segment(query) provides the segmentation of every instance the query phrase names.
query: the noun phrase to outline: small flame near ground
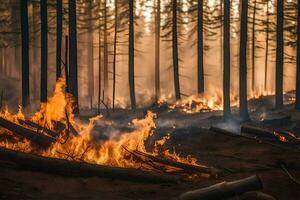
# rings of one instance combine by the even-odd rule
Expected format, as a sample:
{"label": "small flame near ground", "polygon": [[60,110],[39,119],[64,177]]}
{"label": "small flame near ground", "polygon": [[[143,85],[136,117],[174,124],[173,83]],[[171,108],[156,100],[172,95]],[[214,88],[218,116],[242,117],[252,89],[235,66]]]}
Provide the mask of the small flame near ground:
{"label": "small flame near ground", "polygon": [[[132,156],[127,152],[136,150],[147,153],[144,142],[154,134],[156,113],[148,112],[144,119],[135,119],[131,122],[135,128],[133,132],[127,132],[123,133],[118,136],[105,141],[94,140],[92,131],[98,120],[104,120],[101,115],[89,119],[89,123],[85,123],[80,120],[75,118],[72,112],[74,108],[71,95],[65,93],[65,80],[62,78],[57,81],[54,94],[46,103],[42,103],[39,111],[32,115],[29,119],[43,127],[54,130],[57,122],[62,123],[66,128],[69,122],[79,132],[79,136],[68,135],[68,127],[62,131],[56,143],[52,144],[49,148],[45,149],[36,148],[28,140],[21,138],[10,132],[0,127],[0,145],[7,148],[38,154],[43,156],[67,159],[105,165],[123,167],[140,168],[140,163]],[[166,142],[170,139],[170,134],[156,141],[152,152],[147,152],[153,155],[158,156],[163,156],[170,159],[181,162],[200,166],[195,158],[191,156],[182,157],[174,150],[162,150]],[[7,108],[0,112],[0,116],[15,123],[19,124],[18,119],[26,120],[25,116],[22,112],[21,106],[16,114],[11,114]],[[67,140],[63,143],[61,138],[66,138],[67,134]],[[37,133],[42,133],[37,131]]]}

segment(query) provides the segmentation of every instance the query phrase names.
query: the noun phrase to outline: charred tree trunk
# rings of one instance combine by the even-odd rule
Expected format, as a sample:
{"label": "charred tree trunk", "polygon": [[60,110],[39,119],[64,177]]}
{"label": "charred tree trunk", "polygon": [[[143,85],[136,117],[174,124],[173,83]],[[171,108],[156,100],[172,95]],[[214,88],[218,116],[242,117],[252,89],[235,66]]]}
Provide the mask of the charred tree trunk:
{"label": "charred tree trunk", "polygon": [[256,16],[257,2],[258,1],[254,0],[253,10],[253,14],[252,18],[253,22],[252,27],[252,53],[251,51],[252,55],[251,54],[252,62],[252,92],[254,92],[255,88],[255,75],[256,71],[255,66],[255,55],[256,45],[255,47],[256,43],[256,34],[255,36],[256,26],[255,27]]}
{"label": "charred tree trunk", "polygon": [[113,95],[112,102],[113,110],[115,107],[115,102],[116,86],[116,66],[117,50],[117,39],[118,23],[118,2],[119,1],[115,0],[115,16],[114,33],[114,46],[113,63]]}
{"label": "charred tree trunk", "polygon": [[108,86],[109,82],[108,81],[109,77],[108,64],[108,49],[107,30],[107,0],[105,0],[104,9],[104,33],[103,37],[104,41],[104,50],[103,54],[104,58],[104,70],[103,68],[104,76],[103,74],[104,82],[104,91],[107,96],[107,98],[104,98],[104,95],[103,98],[104,99],[108,99]]}
{"label": "charred tree trunk", "polygon": [[160,35],[161,17],[161,13],[160,15],[161,10],[160,5],[161,1],[159,0],[157,0],[156,3],[157,3],[156,8],[156,14],[155,21],[156,19],[155,25],[156,23],[155,36],[155,98],[156,102],[159,100],[160,96]]}
{"label": "charred tree trunk", "polygon": [[22,106],[25,107],[28,105],[29,101],[29,53],[29,39],[28,20],[28,1],[26,0],[22,0],[20,1],[21,17],[21,27],[22,47]]}
{"label": "charred tree trunk", "polygon": [[240,117],[245,121],[249,120],[248,106],[247,97],[247,40],[248,20],[248,0],[244,0],[246,1],[242,1],[241,18],[241,23],[240,28],[241,26],[240,35],[240,70],[239,75],[240,81],[239,79],[240,87],[239,85],[240,109]]}
{"label": "charred tree trunk", "polygon": [[177,0],[172,0],[172,45],[173,63],[174,82],[175,96],[177,101],[181,99],[180,95],[180,91],[179,72],[179,66],[178,51],[178,47],[177,28]]}
{"label": "charred tree trunk", "polygon": [[39,47],[38,35],[37,33],[39,28],[37,25],[37,17],[39,12],[38,7],[38,3],[40,2],[32,2],[32,31],[33,29],[32,38],[32,66],[31,68],[33,76],[32,77],[32,87],[31,87],[34,101],[39,99],[39,86],[38,88],[39,82],[38,78],[39,76],[39,71],[37,66],[38,66],[39,61],[38,60],[39,56],[39,52],[38,45]]}
{"label": "charred tree trunk", "polygon": [[269,47],[269,20],[270,16],[269,11],[269,0],[267,2],[267,12],[266,29],[266,34],[265,47],[266,45],[265,50],[265,68],[264,87],[265,93],[268,89],[267,90],[268,82],[268,63]]}
{"label": "charred tree trunk", "polygon": [[56,3],[56,16],[57,14],[56,29],[57,33],[56,34],[56,80],[57,80],[62,76],[61,63],[61,58],[62,40],[62,15],[63,9],[62,0],[57,0]]}
{"label": "charred tree trunk", "polygon": [[230,61],[231,63],[230,55],[231,57],[230,48],[230,0],[224,0],[224,30],[223,49],[223,54],[224,52],[223,59],[224,68],[223,75],[223,95],[224,117],[225,119],[229,118],[231,114],[230,101]]}
{"label": "charred tree trunk", "polygon": [[89,0],[88,5],[89,3],[87,11],[89,19],[88,20],[88,90],[90,103],[90,107],[91,109],[93,105],[94,89],[94,59],[93,40],[93,30],[92,23],[93,17],[92,13],[93,13],[92,9],[93,4],[92,6],[93,1],[91,0]]}
{"label": "charred tree trunk", "polygon": [[129,0],[129,63],[128,61],[129,67],[129,82],[130,94],[131,108],[134,109],[136,108],[135,90],[134,67],[134,2],[133,0]]}
{"label": "charred tree trunk", "polygon": [[276,79],[275,98],[275,107],[280,109],[283,105],[283,64],[284,56],[283,29],[283,25],[284,17],[283,8],[284,4],[282,0],[277,0],[277,17],[276,36],[276,42],[277,40],[276,47]]}
{"label": "charred tree trunk", "polygon": [[296,100],[295,107],[296,109],[300,109],[300,0],[298,0],[297,7],[298,12],[297,17],[297,56],[296,61],[297,65],[296,78]]}
{"label": "charred tree trunk", "polygon": [[198,37],[197,46],[198,53],[197,58],[197,63],[198,69],[197,67],[198,72],[197,77],[198,75],[197,82],[198,90],[198,94],[200,94],[204,93],[204,77],[203,58],[203,0],[198,0],[198,15],[197,34],[198,34],[197,37]]}
{"label": "charred tree trunk", "polygon": [[40,6],[41,26],[41,82],[40,101],[42,102],[46,102],[47,100],[47,82],[48,56],[48,23],[47,4],[47,0],[41,0],[40,2]]}
{"label": "charred tree trunk", "polygon": [[[99,32],[98,39],[99,45],[98,58],[99,56],[98,65],[98,101],[97,99],[98,103],[98,114],[100,114],[101,98],[101,72],[102,68],[101,57],[101,24],[100,22],[102,21],[99,21]],[[101,9],[101,0],[99,3],[99,18],[101,18],[101,13],[100,15]]]}
{"label": "charred tree trunk", "polygon": [[75,106],[74,104],[75,108],[74,112],[77,114],[79,113],[78,102],[78,76],[77,55],[77,32],[76,27],[77,23],[76,14],[76,0],[69,0],[69,67],[69,92],[73,95]]}
{"label": "charred tree trunk", "polygon": [[69,39],[67,35],[65,37],[65,74],[66,88],[66,92],[69,93],[69,68],[68,61],[69,51],[68,53],[69,47]]}

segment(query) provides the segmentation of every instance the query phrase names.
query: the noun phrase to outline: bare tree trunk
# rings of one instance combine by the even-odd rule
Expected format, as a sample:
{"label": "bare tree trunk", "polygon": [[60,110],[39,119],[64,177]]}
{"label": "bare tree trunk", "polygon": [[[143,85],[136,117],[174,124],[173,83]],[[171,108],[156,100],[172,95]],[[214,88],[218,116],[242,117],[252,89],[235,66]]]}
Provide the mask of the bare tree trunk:
{"label": "bare tree trunk", "polygon": [[41,26],[41,82],[40,101],[42,102],[46,102],[47,100],[47,87],[48,79],[47,81],[48,61],[48,24],[47,4],[47,0],[41,0],[40,2],[40,6]]}
{"label": "bare tree trunk", "polygon": [[134,64],[134,2],[133,0],[129,0],[129,57],[128,61],[129,67],[129,81],[130,95],[131,107],[133,110],[136,109],[135,89],[135,79],[134,74],[135,76],[134,69],[135,65]]}
{"label": "bare tree trunk", "polygon": [[[98,37],[99,45],[99,50],[98,54],[99,58],[98,63],[98,114],[100,114],[101,100],[101,72],[102,68],[101,64],[102,66],[101,59],[101,24],[100,22],[102,21],[99,21],[99,33]],[[101,9],[101,0],[99,2],[99,17],[101,20],[101,13],[100,15]]]}
{"label": "bare tree trunk", "polygon": [[298,10],[297,19],[297,57],[296,64],[297,62],[296,75],[296,100],[295,107],[296,109],[300,109],[300,0],[298,0],[297,3],[297,12]]}
{"label": "bare tree trunk", "polygon": [[161,10],[160,6],[161,2],[162,1],[158,0],[155,2],[157,3],[156,8],[156,13],[155,22],[156,26],[155,33],[155,99],[156,103],[159,99],[160,97],[160,34],[161,18],[160,14]]}
{"label": "bare tree trunk", "polygon": [[241,23],[240,28],[241,26],[240,35],[240,66],[239,79],[240,87],[239,85],[240,107],[240,116],[244,122],[250,119],[248,111],[247,92],[247,40],[248,20],[248,0],[245,0],[240,3],[242,3],[241,16]]}
{"label": "bare tree trunk", "polygon": [[275,107],[280,109],[283,105],[283,64],[284,56],[283,29],[283,25],[284,17],[283,8],[284,4],[282,0],[277,0],[277,18],[276,37],[277,42],[276,47],[276,79],[275,98]]}
{"label": "bare tree trunk", "polygon": [[38,2],[32,2],[32,31],[33,29],[32,38],[32,47],[33,45],[32,51],[33,55],[32,62],[33,63],[32,68],[32,92],[34,101],[39,99],[39,86],[38,88],[39,83],[38,76],[39,76],[38,65],[39,52],[38,47],[39,45],[38,36],[37,32],[39,28],[37,25],[37,16],[39,12],[38,7]]}
{"label": "bare tree trunk", "polygon": [[198,38],[197,45],[198,53],[197,57],[198,67],[198,79],[197,83],[198,87],[198,92],[199,94],[204,93],[204,78],[203,59],[203,2],[202,0],[198,0],[198,21],[197,28]]}
{"label": "bare tree trunk", "polygon": [[267,17],[266,26],[267,24],[266,31],[266,37],[265,44],[266,42],[265,46],[266,44],[265,51],[265,69],[264,88],[265,92],[269,89],[267,88],[268,84],[268,64],[269,48],[269,16],[270,18],[269,13],[269,0],[267,2]]}
{"label": "bare tree trunk", "polygon": [[252,92],[254,92],[255,88],[255,75],[256,71],[255,66],[255,52],[256,46],[254,45],[256,45],[255,41],[256,43],[256,38],[255,34],[256,28],[255,24],[256,18],[256,12],[257,2],[258,1],[254,0],[253,12],[252,21],[253,19],[252,30],[252,57],[251,55],[252,59]]}
{"label": "bare tree trunk", "polygon": [[66,92],[69,93],[69,68],[68,61],[69,51],[68,53],[69,47],[69,40],[67,34],[65,37],[65,74],[66,88]]}
{"label": "bare tree trunk", "polygon": [[[109,82],[108,81],[109,77],[108,66],[108,48],[107,31],[107,0],[105,0],[104,9],[104,39],[103,37],[104,41],[104,56],[104,75],[103,76],[104,80],[104,90],[106,95],[108,95],[108,87]],[[108,96],[107,97],[104,99],[108,99]]]}
{"label": "bare tree trunk", "polygon": [[1,45],[0,48],[0,74],[3,74],[3,49]]}
{"label": "bare tree trunk", "polygon": [[230,99],[230,61],[231,63],[230,55],[231,57],[230,48],[230,0],[224,0],[224,30],[223,49],[223,54],[224,52],[223,59],[224,70],[223,73],[223,94],[224,118],[227,119],[231,116]]}
{"label": "bare tree trunk", "polygon": [[118,2],[119,1],[115,0],[115,14],[114,18],[115,16],[114,33],[114,46],[113,63],[113,93],[112,104],[113,110],[115,107],[115,101],[116,85],[116,65],[117,49],[117,39],[118,23]]}
{"label": "bare tree trunk", "polygon": [[177,28],[177,0],[172,0],[172,40],[172,45],[173,61],[173,65],[174,81],[174,85],[176,101],[181,99],[180,95],[180,91],[179,72],[179,66],[178,51],[178,47]]}
{"label": "bare tree trunk", "polygon": [[63,9],[62,0],[56,0],[56,16],[57,14],[56,29],[57,33],[56,34],[56,77],[57,81],[62,75],[61,68],[61,57],[62,39],[62,15]]}
{"label": "bare tree trunk", "polygon": [[25,107],[29,104],[29,56],[29,39],[28,20],[28,1],[26,0],[22,0],[20,1],[21,17],[21,27],[22,47],[22,106]]}
{"label": "bare tree trunk", "polygon": [[69,67],[69,92],[73,95],[75,106],[74,112],[77,114],[79,113],[78,100],[78,76],[77,55],[77,32],[76,27],[77,23],[76,14],[76,0],[69,0]]}
{"label": "bare tree trunk", "polygon": [[88,20],[88,93],[90,101],[90,108],[94,107],[93,106],[94,88],[94,58],[93,41],[93,26],[92,22],[93,16],[92,12],[93,13],[92,9],[93,5],[92,6],[93,0],[89,0],[88,4],[89,3],[87,11],[89,19]]}

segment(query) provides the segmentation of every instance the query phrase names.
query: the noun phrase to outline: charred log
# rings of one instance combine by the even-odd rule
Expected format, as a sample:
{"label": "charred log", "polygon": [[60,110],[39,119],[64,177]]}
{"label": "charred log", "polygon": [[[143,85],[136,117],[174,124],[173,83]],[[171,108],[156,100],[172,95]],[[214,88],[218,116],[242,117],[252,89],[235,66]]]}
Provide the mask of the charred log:
{"label": "charred log", "polygon": [[221,170],[213,168],[201,166],[198,166],[184,163],[164,158],[154,156],[150,154],[142,152],[135,150],[134,153],[141,156],[145,157],[155,162],[170,166],[177,168],[183,169],[184,171],[195,172],[210,174],[214,176],[218,176],[221,172]]}
{"label": "charred log", "polygon": [[263,188],[262,182],[258,176],[254,175],[254,176],[239,180],[230,182],[223,182],[204,188],[196,190],[189,191],[183,194],[178,198],[181,200],[218,200],[223,199],[237,195],[240,195],[246,192],[251,191],[259,190]]}
{"label": "charred log", "polygon": [[18,119],[19,123],[35,128],[38,130],[40,130],[53,137],[58,137],[59,135],[59,134],[51,130],[46,128],[47,127],[42,127],[42,126],[29,120],[26,120]]}
{"label": "charred log", "polygon": [[92,164],[82,162],[72,161],[61,159],[45,157],[16,151],[0,147],[0,160],[12,162],[16,164],[20,169],[36,171],[67,176],[93,177],[94,176],[106,178],[119,179],[123,180],[143,182],[150,183],[155,183],[168,182],[175,183],[180,181],[180,176],[162,174],[147,172],[135,169],[123,168]]}
{"label": "charred log", "polygon": [[19,125],[9,121],[1,117],[0,118],[0,126],[14,133],[31,141],[44,147],[47,146],[56,141],[54,138],[41,134],[39,134],[32,130]]}

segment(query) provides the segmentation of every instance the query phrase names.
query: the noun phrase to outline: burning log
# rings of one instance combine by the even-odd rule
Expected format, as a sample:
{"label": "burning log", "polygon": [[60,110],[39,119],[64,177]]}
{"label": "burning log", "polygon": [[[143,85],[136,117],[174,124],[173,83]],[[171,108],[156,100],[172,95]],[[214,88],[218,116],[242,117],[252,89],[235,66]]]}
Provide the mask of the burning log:
{"label": "burning log", "polygon": [[226,181],[207,187],[200,189],[189,191],[183,194],[178,198],[181,200],[218,200],[228,198],[236,195],[240,195],[246,192],[258,190],[262,189],[263,187],[262,183],[260,179],[257,175],[256,175],[240,180],[230,182],[226,182]]}
{"label": "burning log", "polygon": [[241,128],[241,132],[244,133],[250,134],[261,138],[271,139],[271,140],[283,142],[291,144],[300,144],[300,141],[297,141],[296,139],[289,135],[284,133],[279,132],[279,131],[262,128],[250,125],[243,125]]}
{"label": "burning log", "polygon": [[180,176],[161,174],[126,168],[114,167],[85,163],[84,162],[72,161],[61,159],[45,157],[40,156],[21,152],[0,147],[0,160],[12,162],[22,169],[36,171],[61,175],[66,176],[70,176],[91,177],[95,176],[99,177],[108,178],[118,179],[132,181],[136,181],[150,183],[160,183],[165,182],[176,183],[180,181]]}
{"label": "burning log", "polygon": [[221,170],[213,168],[206,167],[188,164],[164,158],[153,156],[153,155],[142,152],[136,150],[132,152],[138,155],[145,157],[153,161],[154,162],[170,166],[177,168],[183,169],[185,171],[193,172],[204,173],[212,175],[216,177],[221,173]]}
{"label": "burning log", "polygon": [[26,120],[18,119],[19,123],[24,124],[31,127],[36,128],[38,130],[40,130],[53,137],[58,137],[59,135],[59,134],[51,130],[46,128],[47,127],[42,127],[42,126],[33,122],[29,120]]}
{"label": "burning log", "polygon": [[54,138],[41,134],[39,134],[32,130],[19,125],[9,121],[1,117],[0,118],[0,126],[20,136],[24,137],[29,140],[42,146],[48,146],[52,143],[56,141]]}

